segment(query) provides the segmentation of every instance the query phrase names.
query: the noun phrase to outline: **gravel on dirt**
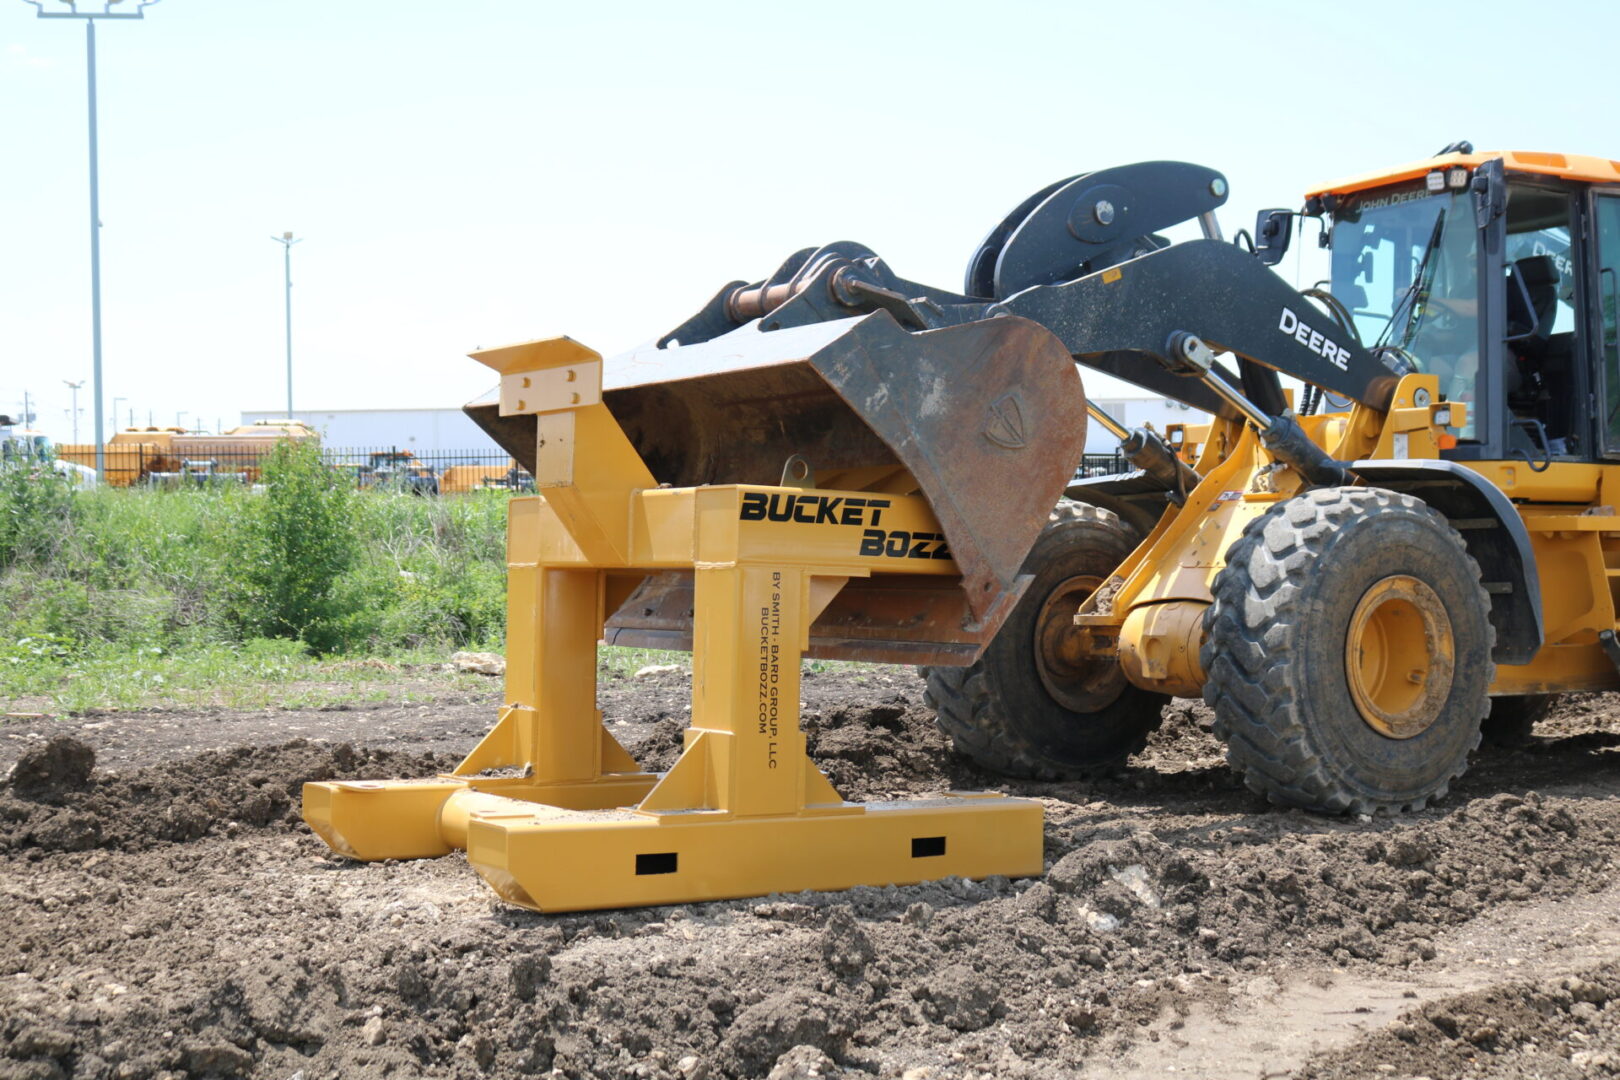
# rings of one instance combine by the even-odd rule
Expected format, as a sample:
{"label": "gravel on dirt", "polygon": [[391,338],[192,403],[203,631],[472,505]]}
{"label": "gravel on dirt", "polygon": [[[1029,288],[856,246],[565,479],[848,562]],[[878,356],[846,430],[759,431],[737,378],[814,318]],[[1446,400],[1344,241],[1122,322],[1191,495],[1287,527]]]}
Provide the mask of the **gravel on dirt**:
{"label": "gravel on dirt", "polygon": [[1368,1061],[1388,1066],[1382,1073],[1408,1077],[1419,1075],[1473,1076],[1493,1080],[1535,1080],[1620,1074],[1620,965],[1606,964],[1596,968],[1533,982],[1513,981],[1432,1002],[1411,1011],[1377,1033],[1325,1056],[1297,1074],[1300,1080],[1357,1080],[1368,1075]]}

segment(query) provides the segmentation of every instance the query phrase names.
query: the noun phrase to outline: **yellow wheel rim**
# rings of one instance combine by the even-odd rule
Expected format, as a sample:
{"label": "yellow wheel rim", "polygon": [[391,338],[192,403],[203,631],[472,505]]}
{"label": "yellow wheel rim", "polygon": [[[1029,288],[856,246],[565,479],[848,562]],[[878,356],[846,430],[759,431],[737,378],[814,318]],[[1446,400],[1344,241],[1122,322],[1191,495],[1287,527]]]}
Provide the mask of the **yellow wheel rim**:
{"label": "yellow wheel rim", "polygon": [[1451,622],[1437,594],[1426,583],[1407,575],[1392,575],[1373,584],[1361,597],[1351,618],[1346,641],[1346,673],[1352,701],[1366,723],[1381,734],[1394,739],[1408,739],[1424,732],[1435,720],[1449,695],[1456,658]]}
{"label": "yellow wheel rim", "polygon": [[1080,606],[1102,583],[1102,578],[1091,575],[1079,575],[1065,580],[1050,592],[1036,618],[1034,658],[1038,675],[1050,696],[1068,710],[1079,713],[1097,712],[1116,700],[1127,683],[1116,658],[1089,653],[1073,617]]}

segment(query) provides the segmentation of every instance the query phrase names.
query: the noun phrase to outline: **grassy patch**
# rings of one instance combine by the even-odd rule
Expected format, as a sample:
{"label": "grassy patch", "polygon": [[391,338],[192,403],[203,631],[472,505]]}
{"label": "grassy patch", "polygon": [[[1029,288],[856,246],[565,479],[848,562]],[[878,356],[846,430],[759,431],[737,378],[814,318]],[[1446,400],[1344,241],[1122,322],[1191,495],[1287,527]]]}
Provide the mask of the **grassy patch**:
{"label": "grassy patch", "polygon": [[316,657],[297,641],[259,639],[237,645],[207,644],[173,653],[157,648],[122,648],[108,645],[79,654],[53,654],[30,643],[0,651],[0,711],[68,714],[102,710],[314,708],[345,704],[424,700],[493,691],[499,681],[450,669],[444,652],[421,650],[384,657]]}
{"label": "grassy patch", "polygon": [[[504,650],[506,494],[488,491],[454,498],[424,498],[397,491],[337,489],[318,465],[291,456],[278,464],[283,486],[279,494],[229,486],[171,490],[108,488],[80,490],[57,482],[54,473],[0,469],[0,712],[80,713],[101,710],[312,707],[430,699],[496,689],[494,680],[445,668],[455,650]],[[598,679],[627,678],[646,667],[674,664],[689,674],[692,656],[684,652],[603,647],[598,650]],[[807,673],[869,667],[828,661],[805,661]]]}
{"label": "grassy patch", "polygon": [[[342,493],[343,504],[306,515],[239,487],[182,490],[118,489],[68,490],[62,499],[14,499],[15,489],[0,482],[0,520],[8,521],[12,538],[0,547],[0,611],[6,612],[4,636],[40,638],[89,654],[102,645],[184,651],[202,644],[239,644],[263,636],[304,640],[327,654],[373,655],[427,647],[499,649],[504,637],[506,495],[489,492],[436,500],[383,490]],[[293,542],[305,528],[328,533],[333,543],[307,549]],[[300,573],[270,572],[285,563],[304,565]]]}

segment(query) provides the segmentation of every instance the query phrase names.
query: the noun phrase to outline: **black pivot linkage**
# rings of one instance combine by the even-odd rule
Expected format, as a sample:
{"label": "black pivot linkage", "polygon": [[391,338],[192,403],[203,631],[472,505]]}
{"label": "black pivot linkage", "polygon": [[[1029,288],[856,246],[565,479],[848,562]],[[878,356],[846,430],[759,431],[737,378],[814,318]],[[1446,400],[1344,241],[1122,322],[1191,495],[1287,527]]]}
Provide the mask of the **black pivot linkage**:
{"label": "black pivot linkage", "polygon": [[1165,348],[1174,372],[1198,378],[1239,411],[1258,429],[1261,442],[1276,459],[1295,469],[1311,483],[1320,486],[1345,486],[1354,483],[1354,475],[1313,442],[1289,412],[1285,411],[1270,416],[1250,402],[1215,370],[1214,352],[1198,337],[1184,331],[1176,331]]}
{"label": "black pivot linkage", "polygon": [[1178,506],[1184,503],[1186,494],[1197,486],[1201,478],[1197,472],[1177,455],[1161,436],[1145,427],[1127,428],[1089,399],[1086,407],[1089,415],[1120,441],[1120,452],[1125,459],[1164,487],[1171,502]]}

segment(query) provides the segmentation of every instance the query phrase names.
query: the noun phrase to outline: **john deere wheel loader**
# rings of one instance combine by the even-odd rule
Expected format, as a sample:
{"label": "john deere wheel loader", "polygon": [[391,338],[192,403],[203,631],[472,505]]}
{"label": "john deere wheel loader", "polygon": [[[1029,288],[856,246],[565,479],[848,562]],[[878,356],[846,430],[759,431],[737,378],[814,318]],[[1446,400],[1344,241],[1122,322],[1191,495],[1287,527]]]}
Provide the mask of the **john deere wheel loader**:
{"label": "john deere wheel loader", "polygon": [[[1327,811],[1401,811],[1442,795],[1485,732],[1520,736],[1557,692],[1620,686],[1614,586],[1620,566],[1620,354],[1615,306],[1620,249],[1620,163],[1569,155],[1476,152],[1460,143],[1436,157],[1312,191],[1302,212],[1266,211],[1238,244],[1224,241],[1214,213],[1228,198],[1225,177],[1199,165],[1156,161],[1076,175],[1033,194],[984,238],[959,294],[901,279],[872,251],[847,241],[798,252],[765,281],[729,283],[699,312],[655,342],[609,361],[565,338],[475,353],[501,377],[498,399],[467,411],[536,478],[539,494],[511,504],[507,703],[495,728],[453,773],[430,780],[308,784],[304,815],[332,848],[363,860],[431,856],[459,848],[504,898],[549,911],[1041,871],[1040,805],[961,791],[912,802],[848,804],[805,755],[797,720],[801,655],[921,664],[942,724],[963,750],[995,770],[1060,777],[1120,760],[1143,742],[1169,696],[1204,696],[1248,785],[1279,802]],[[666,774],[644,773],[602,725],[595,705],[594,650],[597,641],[693,650],[693,718],[682,757]],[[1129,430],[1084,401],[1076,360],[1211,414],[1170,442],[1150,430]],[[1272,272],[1299,225],[1331,248],[1332,282],[1301,294]],[[1088,414],[1120,439],[1133,473],[1075,483]],[[1203,238],[1170,244],[1160,232],[1191,221]]]}
{"label": "john deere wheel loader", "polygon": [[[1445,793],[1483,736],[1504,742],[1523,737],[1562,692],[1619,686],[1614,596],[1620,572],[1619,465],[1620,365],[1616,350],[1615,268],[1620,266],[1620,164],[1571,154],[1477,153],[1461,143],[1428,160],[1328,185],[1310,193],[1303,215],[1267,210],[1256,224],[1258,261],[1277,263],[1298,215],[1320,222],[1321,246],[1331,248],[1331,283],[1308,293],[1320,308],[1245,283],[1253,274],[1176,275],[1167,264],[1213,256],[1215,237],[1146,256],[1076,281],[1138,295],[1074,303],[1090,325],[1065,337],[1081,360],[1218,414],[1177,448],[1196,475],[1174,471],[1148,432],[1117,431],[1145,469],[1070,487],[1075,505],[1039,539],[1025,567],[1048,587],[1025,597],[1005,628],[973,665],[927,671],[940,722],[960,748],[991,768],[1032,777],[1065,777],[1122,759],[1158,724],[1165,694],[1204,697],[1216,710],[1216,732],[1251,788],[1280,803],[1328,811],[1412,810]],[[1165,344],[1118,356],[1127,335],[1092,323],[1098,306]],[[1052,324],[1050,298],[1065,287],[1013,296],[1006,306]],[[1238,355],[1242,381],[1215,374],[1204,346],[1189,333]],[[1268,368],[1305,382],[1297,416],[1287,414]],[[1192,375],[1222,400],[1200,400],[1164,381],[1162,370]],[[1071,630],[1068,612],[1075,592],[1086,596]],[[1099,572],[1126,545],[1134,553]]]}
{"label": "john deere wheel loader", "polygon": [[[1027,566],[1054,586],[1026,599],[976,663],[927,673],[941,723],[961,748],[989,766],[1028,776],[1067,776],[1124,757],[1159,721],[1160,693],[1204,697],[1216,710],[1216,731],[1250,787],[1278,802],[1334,812],[1413,809],[1444,793],[1482,737],[1520,739],[1562,691],[1618,685],[1613,585],[1620,573],[1614,462],[1620,454],[1620,369],[1616,358],[1615,267],[1620,259],[1620,167],[1606,160],[1547,154],[1476,154],[1462,143],[1435,158],[1318,188],[1305,204],[1333,258],[1329,291],[1311,290],[1321,309],[1261,293],[1195,286],[1231,299],[1226,318],[1193,323],[1181,298],[1160,304],[1165,360],[1205,372],[1208,360],[1187,329],[1238,354],[1245,402],[1204,377],[1229,407],[1179,447],[1198,475],[1174,477],[1146,433],[1119,431],[1147,467],[1142,473],[1075,484],[1068,493],[1082,505],[1039,540]],[[1274,264],[1286,249],[1291,213],[1268,210],[1257,223],[1259,261]],[[1277,385],[1256,366],[1299,376],[1305,383],[1298,417],[1278,410]],[[1114,549],[1144,535],[1130,557],[1101,576],[1075,549],[1106,563],[1104,534]],[[1071,631],[1052,599],[1075,589],[1088,595]],[[1109,356],[1099,366],[1140,383],[1142,368]],[[1301,364],[1266,335],[1314,353]],[[1117,283],[1130,288],[1136,265],[1126,264]],[[1209,408],[1160,381],[1154,388]]]}

